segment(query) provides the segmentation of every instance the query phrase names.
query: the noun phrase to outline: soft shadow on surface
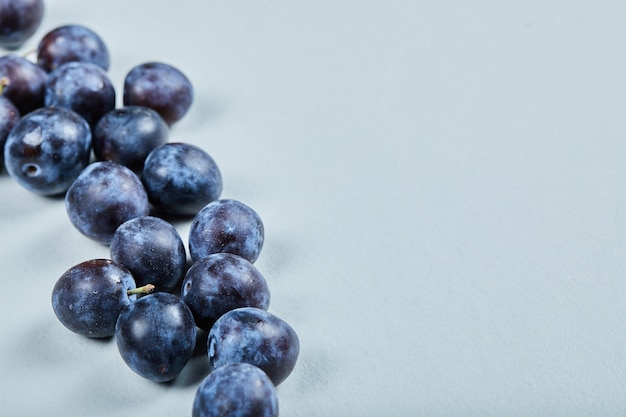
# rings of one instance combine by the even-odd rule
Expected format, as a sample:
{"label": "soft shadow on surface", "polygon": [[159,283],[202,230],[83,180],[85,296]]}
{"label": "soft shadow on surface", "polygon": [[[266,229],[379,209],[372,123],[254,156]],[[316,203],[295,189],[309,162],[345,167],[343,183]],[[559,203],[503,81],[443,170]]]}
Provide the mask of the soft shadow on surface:
{"label": "soft shadow on surface", "polygon": [[196,386],[211,372],[211,368],[207,353],[207,342],[208,332],[201,329],[197,329],[196,344],[191,358],[185,367],[178,376],[171,381],[163,383],[165,385],[177,388],[187,388],[192,386]]}

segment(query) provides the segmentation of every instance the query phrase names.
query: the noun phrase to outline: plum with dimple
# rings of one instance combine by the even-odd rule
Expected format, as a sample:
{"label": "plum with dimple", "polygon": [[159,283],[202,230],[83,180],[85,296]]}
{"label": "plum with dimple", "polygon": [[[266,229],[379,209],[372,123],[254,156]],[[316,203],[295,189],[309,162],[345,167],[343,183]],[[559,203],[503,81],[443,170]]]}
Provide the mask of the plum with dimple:
{"label": "plum with dimple", "polygon": [[99,161],[90,164],[84,169],[68,189],[65,198],[66,211],[71,222],[81,233],[87,237],[108,245],[111,241],[117,228],[125,222],[136,217],[147,216],[150,210],[147,194],[138,176],[127,167],[110,161]]}
{"label": "plum with dimple", "polygon": [[244,307],[229,311],[220,317],[211,328],[208,337],[208,356],[213,369],[231,363],[243,362],[259,367],[267,374],[275,385],[280,384],[290,375],[294,368],[299,354],[299,340],[297,334],[289,324],[277,316],[267,311],[252,307]]}
{"label": "plum with dimple", "polygon": [[278,401],[276,389],[272,382],[264,372],[257,367],[244,363],[234,363],[220,367],[208,375],[200,384],[195,394],[192,410],[192,417],[278,417],[279,413]]}
{"label": "plum with dimple", "polygon": [[4,151],[4,158],[7,170],[16,181],[25,188],[40,195],[59,195],[66,191],[81,172],[88,165],[91,149],[91,131],[85,120],[77,114],[69,110],[61,108],[41,108],[21,117],[14,126],[6,140]]}

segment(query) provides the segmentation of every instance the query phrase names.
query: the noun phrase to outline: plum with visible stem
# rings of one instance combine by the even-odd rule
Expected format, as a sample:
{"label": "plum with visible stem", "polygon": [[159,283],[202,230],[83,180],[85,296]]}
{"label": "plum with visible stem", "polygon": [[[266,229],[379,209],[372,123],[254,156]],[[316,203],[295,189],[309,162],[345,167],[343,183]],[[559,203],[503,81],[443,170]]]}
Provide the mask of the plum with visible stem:
{"label": "plum with visible stem", "polygon": [[61,275],[54,285],[52,293],[52,305],[55,315],[64,326],[73,332],[83,336],[94,338],[102,338],[114,336],[116,323],[120,312],[136,299],[136,294],[148,293],[152,291],[153,286],[145,286],[138,289],[130,272],[122,266],[108,259],[95,259],[82,262],[70,268]]}

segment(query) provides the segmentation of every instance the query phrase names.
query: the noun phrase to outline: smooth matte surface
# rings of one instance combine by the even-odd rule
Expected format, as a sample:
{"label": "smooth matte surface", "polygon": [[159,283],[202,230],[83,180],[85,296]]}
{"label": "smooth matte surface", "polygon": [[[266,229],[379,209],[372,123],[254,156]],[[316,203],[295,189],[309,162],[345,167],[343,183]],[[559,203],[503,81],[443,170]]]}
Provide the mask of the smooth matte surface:
{"label": "smooth matte surface", "polygon": [[[619,1],[382,1],[106,1],[50,0],[39,36],[61,23],[83,23],[100,33],[111,51],[110,76],[119,92],[125,73],[138,63],[155,59],[177,65],[194,83],[197,97],[187,117],[173,127],[170,140],[194,143],[208,151],[220,166],[224,180],[223,197],[239,199],[254,208],[265,221],[266,244],[256,265],[265,276],[272,293],[270,310],[290,323],[300,336],[301,354],[294,373],[277,389],[282,417],[410,416],[527,417],[623,416],[626,411],[626,104],[626,3]],[[69,223],[61,200],[32,196],[4,174],[0,178],[0,243],[2,287],[0,294],[0,403],[3,416],[190,416],[195,390],[208,371],[206,358],[199,354],[172,384],[154,384],[133,374],[122,361],[113,342],[90,341],[72,334],[55,319],[49,299],[54,282],[67,268],[87,259],[108,256],[108,248],[85,239]],[[175,224],[186,241],[189,221]]]}

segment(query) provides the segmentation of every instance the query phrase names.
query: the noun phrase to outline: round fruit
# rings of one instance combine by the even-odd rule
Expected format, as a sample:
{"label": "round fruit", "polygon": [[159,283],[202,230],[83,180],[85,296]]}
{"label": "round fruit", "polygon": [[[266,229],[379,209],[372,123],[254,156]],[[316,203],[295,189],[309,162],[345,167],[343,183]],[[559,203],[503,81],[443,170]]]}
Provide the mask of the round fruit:
{"label": "round fruit", "polygon": [[189,307],[194,315],[197,326],[208,331],[218,318],[228,311],[242,307],[255,307],[266,310],[269,306],[270,300],[270,293],[265,279],[255,266],[244,258],[228,253],[219,253],[210,255],[195,262],[186,273],[182,286],[182,299]]}
{"label": "round fruit", "polygon": [[35,193],[42,195],[56,195],[64,193],[88,163],[91,150],[91,132],[88,125],[84,119],[72,111],[61,108],[41,108],[22,117],[15,125],[7,138],[4,150],[4,156],[6,167],[10,175],[23,187]]}
{"label": "round fruit", "polygon": [[117,318],[121,311],[135,300],[136,296],[127,294],[129,290],[135,289],[135,282],[130,272],[122,266],[106,259],[95,259],[80,263],[67,270],[57,281],[52,292],[52,307],[57,317],[64,326],[75,333],[88,337],[99,338],[114,336]]}
{"label": "round fruit", "polygon": [[107,46],[97,33],[90,29],[81,25],[72,24],[58,27],[50,31],[43,36],[38,45],[37,52],[37,62],[40,67],[49,72],[68,62],[89,62],[98,66],[107,71],[109,67],[109,54]]}
{"label": "round fruit", "polygon": [[179,285],[185,273],[186,263],[186,252],[182,240],[174,226],[160,218],[149,216],[133,218],[125,222],[116,230],[110,244],[111,259],[123,265],[131,271],[136,282],[140,286],[151,284],[155,285],[157,291],[170,291]]}
{"label": "round fruit", "polygon": [[99,121],[95,127],[93,138],[93,148],[95,157],[99,160],[109,160],[126,166],[136,172],[141,172],[147,155],[154,149],[166,143],[169,135],[169,127],[154,110],[140,106],[127,106],[107,112]]}
{"label": "round fruit", "polygon": [[273,314],[261,309],[250,307],[245,307],[229,311],[219,318],[210,330],[208,338],[208,354],[211,365],[215,369],[226,364],[242,362],[257,366],[267,374],[276,386],[287,378],[294,368],[299,354],[299,339],[292,327],[283,320]]}
{"label": "round fruit", "polygon": [[100,161],[88,165],[80,174],[69,188],[65,197],[66,208],[70,221],[81,233],[87,237],[105,244],[109,244],[117,228],[126,221],[134,218],[148,215],[150,208],[145,190],[136,174],[126,167],[109,161]]}
{"label": "round fruit", "polygon": [[116,100],[114,87],[103,69],[94,64],[86,62],[69,62],[60,66],[49,74],[46,84],[45,95],[45,105],[48,106],[69,108],[79,114],[93,127],[104,114],[114,109]]}
{"label": "round fruit", "polygon": [[191,82],[180,70],[168,64],[157,62],[149,62],[138,65],[130,70],[124,79],[123,94],[123,105],[138,105],[151,108],[158,112],[169,126],[180,120],[188,111],[192,103],[194,94]]}
{"label": "round fruit", "polygon": [[257,259],[261,251],[264,239],[264,226],[258,214],[251,208],[236,200],[224,199],[214,201],[205,206],[194,218],[191,224],[189,234],[189,247],[191,258],[195,261],[214,253],[226,252],[236,254],[252,262]]}
{"label": "round fruit", "polygon": [[3,95],[11,101],[17,108],[21,115],[25,115],[29,112],[44,106],[45,85],[47,78],[47,73],[40,67],[23,57],[15,55],[5,55],[0,58],[0,78],[5,78],[8,80],[4,89],[3,87]]}
{"label": "round fruit", "polygon": [[256,367],[245,363],[234,363],[220,367],[208,375],[201,383],[197,389],[192,408],[192,417],[278,417],[278,400],[275,386],[263,371]]}
{"label": "round fruit", "polygon": [[140,298],[120,313],[116,326],[115,334],[119,352],[125,362],[134,372],[143,377],[156,382],[163,382],[171,380],[180,373],[191,357],[195,346],[196,336],[196,327],[191,313],[186,305],[175,295],[164,292],[157,292]]}
{"label": "round fruit", "polygon": [[142,175],[142,180],[152,204],[159,210],[165,213],[180,215],[195,215],[207,204],[215,200],[220,196],[222,189],[222,180],[220,171],[217,165],[210,155],[199,147],[185,143],[167,143],[153,150],[146,158]]}
{"label": "round fruit", "polygon": [[40,26],[44,15],[45,9],[43,0],[0,0],[0,46],[13,50],[22,46],[27,40],[31,38]]}

